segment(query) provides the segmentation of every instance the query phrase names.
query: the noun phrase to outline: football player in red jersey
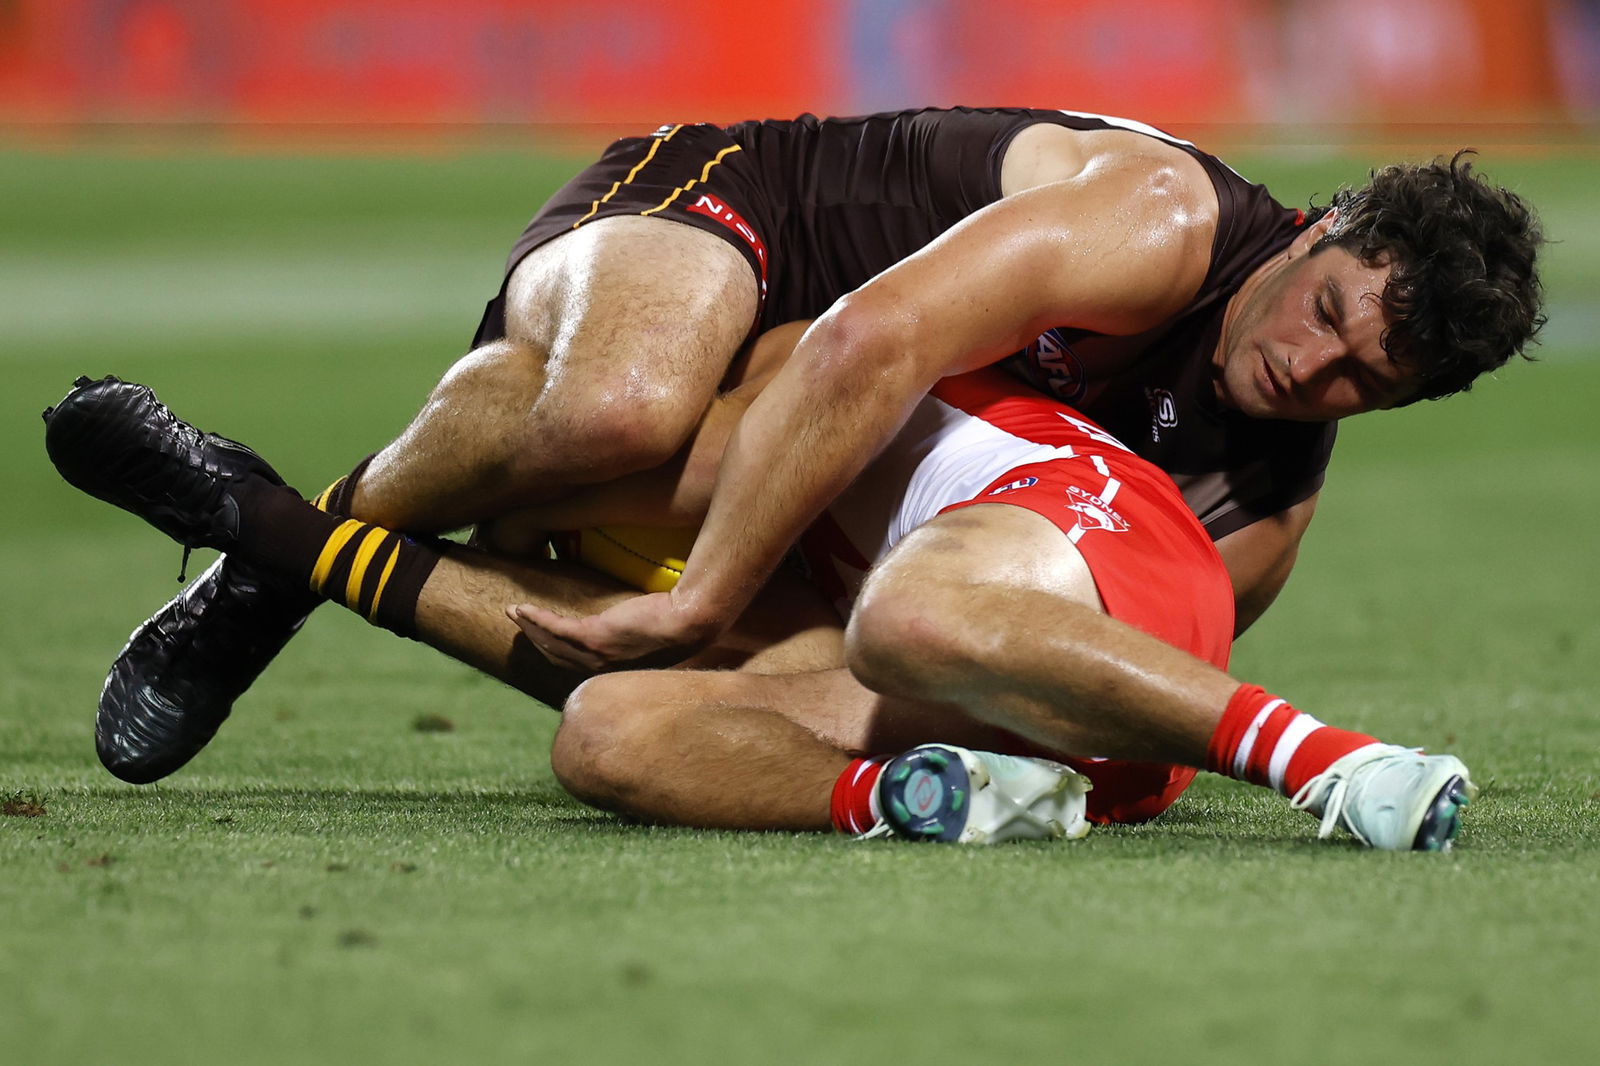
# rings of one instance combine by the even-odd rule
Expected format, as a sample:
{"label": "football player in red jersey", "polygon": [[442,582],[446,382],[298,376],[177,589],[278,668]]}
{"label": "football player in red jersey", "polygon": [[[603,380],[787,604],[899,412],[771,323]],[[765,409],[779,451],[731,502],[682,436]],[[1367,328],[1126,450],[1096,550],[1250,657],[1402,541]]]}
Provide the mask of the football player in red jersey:
{"label": "football player in red jersey", "polygon": [[[1473,787],[1464,764],[1328,726],[1224,672],[1233,633],[1233,593],[1221,557],[1169,478],[1078,414],[991,371],[945,380],[917,405],[896,437],[820,519],[809,551],[817,588],[773,587],[741,627],[692,666],[742,665],[742,669],[646,670],[591,678],[568,699],[552,756],[558,779],[583,800],[649,820],[724,828],[825,828],[964,842],[1083,835],[1090,822],[1140,822],[1162,813],[1202,767],[1269,786],[1376,848],[1437,850],[1449,846]],[[498,603],[537,595],[508,612],[531,637],[544,637],[530,614],[624,602],[590,578],[459,549],[434,548],[303,502],[250,450],[179,423],[146,389],[110,379],[85,382],[46,415],[51,456],[70,482],[139,514],[188,545],[218,547],[552,701],[575,679],[525,655]],[[750,379],[708,417],[677,480],[659,476],[620,494],[602,490],[544,510],[540,523],[697,514],[712,493],[714,467],[736,417],[801,336],[794,328],[769,334],[752,352]],[[850,624],[831,623],[815,589],[827,590]],[[504,545],[514,530],[487,530]],[[738,423],[762,416],[752,405]]]}
{"label": "football player in red jersey", "polygon": [[[1388,167],[1311,215],[1283,206],[1210,154],[1140,123],[1063,111],[952,108],[847,118],[671,126],[620,141],[552,198],[519,239],[469,354],[455,363],[401,436],[316,499],[329,512],[417,535],[485,521],[671,460],[693,432],[749,335],[783,320],[819,316],[729,446],[701,536],[677,588],[590,616],[529,609],[539,647],[558,664],[589,669],[683,657],[730,626],[793,541],[894,434],[939,378],[997,362],[1093,419],[1172,476],[1221,554],[1234,588],[1236,629],[1258,617],[1285,582],[1316,501],[1338,417],[1458,391],[1520,350],[1539,326],[1538,227],[1520,199],[1479,179],[1463,160]],[[146,623],[115,662],[100,702],[97,736],[102,761],[119,777],[144,783],[167,775],[197,753],[318,600],[238,557],[221,563]]]}

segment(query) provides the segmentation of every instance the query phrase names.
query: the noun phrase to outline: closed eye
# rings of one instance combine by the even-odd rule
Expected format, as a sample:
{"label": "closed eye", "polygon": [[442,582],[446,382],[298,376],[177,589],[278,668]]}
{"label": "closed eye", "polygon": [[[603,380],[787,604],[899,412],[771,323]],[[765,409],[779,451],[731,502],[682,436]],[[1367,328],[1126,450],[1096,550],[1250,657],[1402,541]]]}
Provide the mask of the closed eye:
{"label": "closed eye", "polygon": [[1337,332],[1337,326],[1332,309],[1326,299],[1319,296],[1316,303],[1316,313],[1320,323],[1332,332]]}
{"label": "closed eye", "polygon": [[1318,294],[1317,305],[1317,314],[1321,321],[1332,330],[1337,331],[1344,323],[1344,314],[1342,302],[1343,288],[1330,276],[1323,291]]}

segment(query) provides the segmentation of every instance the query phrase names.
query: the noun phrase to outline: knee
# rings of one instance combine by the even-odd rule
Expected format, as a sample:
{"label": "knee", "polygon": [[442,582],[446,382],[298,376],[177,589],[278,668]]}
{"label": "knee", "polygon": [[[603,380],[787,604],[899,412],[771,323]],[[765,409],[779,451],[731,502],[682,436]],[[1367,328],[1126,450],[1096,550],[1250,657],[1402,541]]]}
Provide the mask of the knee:
{"label": "knee", "polygon": [[933,580],[916,582],[873,574],[866,583],[848,622],[845,637],[846,666],[864,686],[883,694],[907,698],[945,700],[958,699],[961,679],[969,675],[985,654],[982,630],[972,626],[963,608],[961,589]]}
{"label": "knee", "polygon": [[558,346],[548,352],[529,342],[504,339],[481,346],[458,361],[433,390],[428,402],[429,413],[495,426],[500,436],[503,467],[496,475],[514,482],[525,479],[537,482],[570,473],[579,483],[606,479],[663,464],[684,444],[710,400],[651,369],[620,362],[599,368],[593,359],[583,360],[587,373],[572,369],[572,353]]}
{"label": "knee", "polygon": [[537,462],[549,462],[538,453],[558,448],[564,456],[563,464],[585,472],[585,481],[599,481],[657,467],[671,460],[688,439],[711,397],[595,381],[574,389],[541,397],[541,410],[531,423],[524,453]]}
{"label": "knee", "polygon": [[639,698],[636,674],[619,673],[596,676],[581,684],[566,701],[551,752],[551,766],[559,783],[578,799],[602,809],[628,812],[628,797],[637,793],[658,726],[647,702]]}

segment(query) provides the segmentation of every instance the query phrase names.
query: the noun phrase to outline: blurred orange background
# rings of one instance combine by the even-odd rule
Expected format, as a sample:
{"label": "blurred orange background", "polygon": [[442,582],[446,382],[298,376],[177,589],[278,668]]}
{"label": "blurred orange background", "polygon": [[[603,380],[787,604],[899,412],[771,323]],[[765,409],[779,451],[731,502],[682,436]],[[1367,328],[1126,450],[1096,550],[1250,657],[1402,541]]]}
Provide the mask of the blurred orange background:
{"label": "blurred orange background", "polygon": [[449,124],[652,125],[663,120],[718,121],[802,112],[847,113],[926,104],[1022,104],[1126,114],[1173,127],[1235,122],[1286,127],[1485,123],[1585,124],[1600,105],[1600,3],[1595,0],[988,0],[673,0],[81,0],[0,0],[0,122],[13,130],[109,122],[221,124]]}

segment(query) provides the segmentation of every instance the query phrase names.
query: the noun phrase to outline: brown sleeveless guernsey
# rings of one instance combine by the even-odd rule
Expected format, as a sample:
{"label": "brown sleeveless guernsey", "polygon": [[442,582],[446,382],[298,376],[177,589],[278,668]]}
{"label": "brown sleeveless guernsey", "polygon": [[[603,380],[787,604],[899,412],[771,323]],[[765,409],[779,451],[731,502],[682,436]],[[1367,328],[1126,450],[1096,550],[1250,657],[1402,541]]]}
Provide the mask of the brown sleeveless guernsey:
{"label": "brown sleeveless guernsey", "polygon": [[[1128,120],[1051,110],[954,108],[917,110],[858,117],[751,121],[724,128],[701,124],[664,126],[649,137],[623,139],[553,196],[518,239],[507,272],[531,249],[595,218],[645,214],[693,225],[725,239],[744,254],[763,285],[759,327],[821,315],[839,298],[919,249],[967,216],[1000,198],[1000,165],[1013,136],[1032,124],[1051,123],[1081,130],[1126,129],[1166,141],[1189,153],[1202,165],[1216,189],[1220,211],[1208,275],[1192,303],[1160,328],[1129,338],[1054,328],[1003,364],[1012,373],[1085,413],[1172,477],[1214,540],[1305,499],[1319,489],[1334,440],[1335,424],[1258,420],[1217,406],[1211,364],[1227,301],[1254,269],[1289,244],[1305,218],[1194,145]],[[477,343],[503,335],[503,293],[487,310]]]}

